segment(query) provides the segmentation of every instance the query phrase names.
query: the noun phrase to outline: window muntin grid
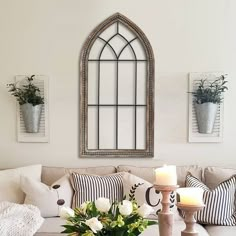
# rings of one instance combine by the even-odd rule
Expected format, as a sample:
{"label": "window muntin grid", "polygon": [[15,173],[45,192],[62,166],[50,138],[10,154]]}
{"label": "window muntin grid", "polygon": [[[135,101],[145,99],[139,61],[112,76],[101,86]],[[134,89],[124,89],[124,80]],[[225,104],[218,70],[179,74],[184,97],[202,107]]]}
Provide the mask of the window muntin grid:
{"label": "window muntin grid", "polygon": [[[97,72],[97,78],[98,82],[97,91],[97,103],[93,104],[89,103],[88,107],[97,107],[97,142],[96,149],[99,150],[101,149],[100,144],[100,138],[101,134],[100,127],[100,107],[115,107],[115,115],[116,119],[115,124],[115,149],[119,151],[119,144],[118,139],[119,131],[119,107],[129,107],[134,108],[134,146],[129,148],[132,149],[137,150],[137,107],[146,107],[146,103],[144,104],[137,104],[137,74],[138,62],[146,62],[146,59],[138,59],[136,55],[134,47],[133,48],[132,43],[139,38],[135,37],[128,41],[126,37],[119,32],[120,25],[121,23],[119,21],[115,23],[116,27],[116,31],[114,35],[112,35],[107,41],[100,36],[95,40],[101,40],[104,44],[100,51],[97,59],[89,59],[88,62],[96,62],[98,67]],[[119,62],[134,62],[134,75],[135,79],[134,88],[135,93],[134,98],[134,104],[119,104]],[[100,85],[102,78],[101,66],[101,62],[114,62],[116,65],[116,76],[115,74],[116,79],[115,104],[104,103],[100,103],[100,95],[101,97],[100,89]],[[125,42],[124,46],[122,46],[118,51],[114,49],[110,42],[117,37],[122,38]],[[101,59],[103,54],[107,46],[110,49],[114,57],[113,59],[109,58]],[[132,59],[120,59],[121,55],[128,47],[131,52]],[[89,92],[89,87],[88,90]]]}

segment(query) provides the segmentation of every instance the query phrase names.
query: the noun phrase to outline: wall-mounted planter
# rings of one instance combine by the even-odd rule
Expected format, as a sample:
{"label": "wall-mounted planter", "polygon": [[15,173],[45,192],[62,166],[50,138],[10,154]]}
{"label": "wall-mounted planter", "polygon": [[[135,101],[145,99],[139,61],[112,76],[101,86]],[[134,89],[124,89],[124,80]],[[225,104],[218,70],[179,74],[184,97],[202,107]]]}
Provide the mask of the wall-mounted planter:
{"label": "wall-mounted planter", "polygon": [[[189,142],[215,143],[223,141],[223,128],[224,102],[217,105],[216,114],[212,111],[212,115],[211,116],[216,118],[210,118],[205,114],[208,112],[204,111],[201,115],[197,115],[197,111],[196,104],[193,97],[191,93],[189,93],[189,116],[188,139]],[[201,79],[207,79],[210,81],[214,81],[216,77],[218,77],[225,73],[221,72],[195,72],[189,74],[189,86],[188,91],[194,91],[196,90]],[[206,110],[209,108],[205,108],[202,110]],[[216,108],[210,108],[213,110]],[[196,116],[202,116],[199,118]],[[211,126],[213,122],[213,127]],[[211,121],[214,120],[214,122]],[[203,105],[206,106],[208,105]]]}
{"label": "wall-mounted planter", "polygon": [[[29,143],[33,142],[38,143],[45,142],[45,143],[49,141],[49,117],[48,112],[49,114],[48,101],[48,85],[49,79],[47,76],[43,75],[35,75],[34,83],[40,90],[41,95],[44,97],[44,103],[41,107],[41,110],[40,119],[36,118],[38,112],[39,114],[39,110],[35,111],[34,115],[31,116],[25,115],[23,110],[17,101],[17,141],[20,142],[29,142]],[[18,83],[22,83],[27,75],[17,75],[15,80],[20,82]],[[26,125],[25,118],[27,116],[28,121],[26,122],[30,125]],[[31,109],[29,108],[25,109],[26,110]],[[38,129],[37,131],[37,127],[38,125]]]}
{"label": "wall-mounted planter", "polygon": [[41,118],[42,108],[43,104],[41,104],[33,106],[33,105],[29,103],[24,103],[26,104],[21,105],[21,109],[25,126],[27,134],[28,133],[38,133],[39,131],[40,120]]}
{"label": "wall-mounted planter", "polygon": [[198,124],[198,127],[199,133],[206,134],[212,134],[215,121],[218,108],[218,104],[210,103],[212,102],[206,102],[208,103],[199,104],[195,103],[196,116]]}

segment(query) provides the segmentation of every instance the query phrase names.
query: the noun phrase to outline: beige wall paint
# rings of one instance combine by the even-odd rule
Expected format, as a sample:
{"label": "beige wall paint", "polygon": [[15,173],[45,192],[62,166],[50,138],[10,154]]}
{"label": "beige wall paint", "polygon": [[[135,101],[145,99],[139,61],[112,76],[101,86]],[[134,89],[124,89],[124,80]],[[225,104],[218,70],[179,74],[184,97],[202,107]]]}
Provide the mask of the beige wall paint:
{"label": "beige wall paint", "polygon": [[[236,2],[232,0],[130,0],[12,0],[0,0],[0,106],[1,110],[0,119],[0,168],[14,167],[36,163],[52,166],[82,166],[130,164],[145,165],[172,163],[179,165],[188,164],[213,165],[236,166],[236,147],[235,143],[236,125],[236,110],[235,106],[236,96],[236,35],[235,31],[236,21]],[[78,123],[78,110],[79,56],[82,45],[86,38],[96,25],[115,12],[121,12],[139,25],[146,34],[154,49],[156,60],[156,98],[155,131],[155,159],[81,159],[78,155],[79,132]],[[187,139],[188,114],[187,93],[187,76],[189,72],[216,71],[222,71],[229,73],[230,89],[226,95],[225,108],[224,142],[219,144],[188,144]],[[49,104],[50,114],[50,143],[44,144],[16,143],[16,105],[14,100],[7,92],[5,85],[13,80],[16,74],[45,74],[50,76]]]}

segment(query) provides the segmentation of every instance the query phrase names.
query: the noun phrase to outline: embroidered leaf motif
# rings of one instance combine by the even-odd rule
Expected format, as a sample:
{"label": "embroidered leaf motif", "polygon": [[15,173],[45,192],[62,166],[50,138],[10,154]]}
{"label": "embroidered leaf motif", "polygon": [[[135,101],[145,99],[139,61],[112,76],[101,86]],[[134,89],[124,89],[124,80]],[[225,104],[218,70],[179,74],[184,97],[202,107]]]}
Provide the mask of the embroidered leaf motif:
{"label": "embroidered leaf motif", "polygon": [[156,211],[156,215],[160,214],[158,213],[161,212],[161,209],[160,209]]}
{"label": "embroidered leaf motif", "polygon": [[170,207],[171,208],[173,208],[175,205],[175,193],[172,191],[170,195],[170,204],[171,202]]}
{"label": "embroidered leaf motif", "polygon": [[135,192],[138,187],[144,184],[145,183],[139,183],[135,184],[131,187],[129,195],[129,199],[130,201],[134,200],[135,202]]}

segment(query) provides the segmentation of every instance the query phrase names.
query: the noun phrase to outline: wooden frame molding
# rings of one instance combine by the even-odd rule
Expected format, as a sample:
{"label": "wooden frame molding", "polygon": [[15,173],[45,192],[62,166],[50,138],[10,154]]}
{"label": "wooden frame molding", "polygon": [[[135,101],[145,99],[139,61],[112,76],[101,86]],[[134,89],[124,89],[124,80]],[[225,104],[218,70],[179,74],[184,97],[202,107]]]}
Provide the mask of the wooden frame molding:
{"label": "wooden frame molding", "polygon": [[[153,50],[149,41],[145,35],[140,28],[126,17],[119,13],[116,13],[104,21],[94,29],[88,37],[83,46],[80,57],[80,116],[80,142],[80,157],[154,157],[154,92],[155,88],[154,83],[154,67],[155,67]],[[135,34],[140,41],[145,51],[147,57],[147,61],[146,94],[147,107],[146,112],[146,149],[98,149],[96,150],[92,149],[88,149],[88,60],[91,49],[95,41],[100,34],[110,26],[117,22],[119,22],[126,26],[129,30]]]}

